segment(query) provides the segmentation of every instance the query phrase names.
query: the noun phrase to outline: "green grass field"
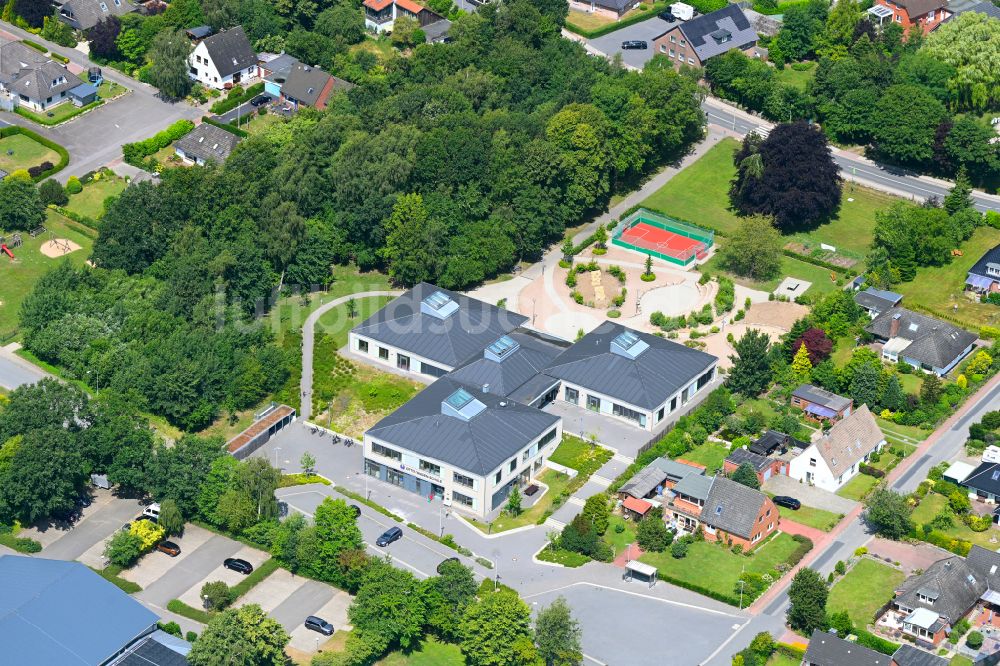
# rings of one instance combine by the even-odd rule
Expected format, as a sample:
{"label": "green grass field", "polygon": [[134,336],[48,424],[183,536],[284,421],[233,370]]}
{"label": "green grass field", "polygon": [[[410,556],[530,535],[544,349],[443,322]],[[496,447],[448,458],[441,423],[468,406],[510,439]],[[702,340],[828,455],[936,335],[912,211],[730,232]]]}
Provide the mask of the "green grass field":
{"label": "green grass field", "polygon": [[564,434],[561,442],[550,457],[551,462],[580,471],[590,470],[591,474],[605,464],[614,455],[611,450],[598,446],[593,445],[573,435]]}
{"label": "green grass field", "polygon": [[801,662],[801,659],[796,659],[782,653],[776,652],[768,659],[766,666],[800,666]]}
{"label": "green grass field", "polygon": [[954,258],[951,263],[940,267],[919,267],[914,281],[897,284],[892,288],[904,296],[904,303],[909,307],[917,305],[958,320],[974,329],[983,325],[1000,326],[1000,307],[968,298],[964,289],[967,272],[985,252],[1000,243],[1000,230],[985,226],[977,228],[972,237],[961,246],[963,256]]}
{"label": "green grass field", "polygon": [[81,215],[97,220],[103,215],[105,198],[116,196],[122,192],[126,186],[124,179],[117,177],[103,177],[99,180],[93,181],[85,185],[80,193],[69,196],[69,202],[66,206],[67,209]]}
{"label": "green grass field", "polygon": [[[635,542],[636,536],[636,523],[626,520],[620,516],[612,515],[610,519],[608,529],[604,535],[604,539],[614,550],[616,554],[621,552],[630,544]],[[623,532],[616,532],[615,528],[620,524],[623,528]]]}
{"label": "green grass field", "polygon": [[[15,134],[0,139],[0,169],[10,173],[20,169],[26,170],[31,167],[39,165],[47,161],[57,165],[59,161],[59,154],[23,134]],[[13,150],[13,154],[7,154]]]}
{"label": "green grass field", "polygon": [[808,82],[814,79],[816,71],[816,63],[806,63],[811,66],[802,71],[795,69],[790,65],[786,65],[783,70],[775,71],[775,78],[779,81],[795,87],[802,91],[806,89]]}
{"label": "green grass field", "polygon": [[346,303],[335,307],[320,316],[315,327],[316,336],[325,335],[332,337],[339,348],[347,344],[349,331],[355,326],[377,311],[392,299],[389,297],[371,297],[367,298],[356,299],[356,313],[353,319],[348,316],[348,308]]}
{"label": "green grass field", "polygon": [[862,559],[844,576],[835,583],[830,592],[827,604],[827,613],[846,611],[859,627],[873,621],[874,613],[893,596],[895,589],[906,577],[903,572],[870,559]]}
{"label": "green grass field", "polygon": [[407,653],[400,651],[394,652],[377,662],[377,666],[464,666],[466,661],[458,645],[443,643],[432,637],[428,636],[417,649]]}
{"label": "green grass field", "polygon": [[712,475],[714,471],[719,470],[723,467],[723,463],[725,459],[729,454],[729,449],[721,443],[710,441],[707,442],[680,456],[681,459],[703,465],[707,468],[707,474]]}
{"label": "green grass field", "polygon": [[824,531],[828,531],[834,527],[840,520],[841,516],[832,512],[807,506],[803,504],[799,510],[793,510],[786,507],[778,507],[781,517],[794,522]]}
{"label": "green grass field", "polygon": [[675,577],[727,595],[739,594],[737,582],[744,567],[747,572],[765,574],[781,563],[786,562],[799,545],[790,535],[782,533],[757,548],[750,557],[734,554],[728,549],[716,543],[698,541],[692,544],[686,557],[679,559],[673,558],[669,551],[662,553],[647,553],[638,558],[643,562],[656,566],[661,571]]}
{"label": "green grass field", "polygon": [[[48,233],[32,239],[27,232],[21,232],[23,244],[20,248],[10,248],[16,259],[12,262],[6,254],[0,254],[0,336],[11,331],[17,327],[18,313],[21,303],[42,276],[57,265],[62,259],[49,258],[40,253],[40,247],[48,238]],[[67,260],[75,266],[82,266],[89,256],[94,241],[83,233],[84,227],[49,209],[45,226],[52,231],[56,238],[64,238],[79,244],[82,249],[65,256]],[[0,230],[0,235],[12,236]]]}
{"label": "green grass field", "polygon": [[945,513],[952,516],[954,524],[949,528],[934,530],[949,537],[964,540],[991,550],[996,550],[996,544],[990,542],[991,538],[1000,536],[995,526],[982,532],[974,532],[949,510],[947,498],[934,492],[929,492],[914,510],[910,520],[916,525],[924,525],[928,523],[938,514]]}
{"label": "green grass field", "polygon": [[835,493],[850,500],[861,501],[877,484],[879,479],[863,474],[859,473]]}
{"label": "green grass field", "polygon": [[549,508],[553,507],[553,501],[569,484],[572,479],[567,474],[549,469],[545,469],[536,479],[548,487],[548,490],[535,504],[521,512],[518,516],[511,516],[505,513],[501,515],[492,522],[492,531],[487,523],[471,520],[474,525],[484,532],[495,533],[529,525],[534,525]]}

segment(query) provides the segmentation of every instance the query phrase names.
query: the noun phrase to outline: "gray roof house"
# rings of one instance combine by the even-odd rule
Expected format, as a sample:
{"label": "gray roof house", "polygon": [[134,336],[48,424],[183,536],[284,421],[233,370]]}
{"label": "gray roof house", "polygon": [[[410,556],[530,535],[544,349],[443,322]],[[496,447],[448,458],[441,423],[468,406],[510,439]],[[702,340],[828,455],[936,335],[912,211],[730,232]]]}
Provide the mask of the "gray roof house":
{"label": "gray roof house", "polygon": [[364,436],[429,457],[481,476],[488,475],[534,440],[556,426],[560,420],[558,416],[505,399],[493,393],[483,393],[445,377],[436,381],[367,431]]}
{"label": "gray roof house", "polygon": [[7,41],[0,44],[0,88],[18,97],[20,101],[41,111],[68,99],[68,92],[82,84],[81,79],[67,70],[65,67],[19,41]]}
{"label": "gray roof house", "polygon": [[[978,292],[983,293],[1000,290],[1000,244],[986,251],[967,273],[966,286]],[[996,8],[990,3],[986,3],[995,9],[1000,13],[1000,8]]]}
{"label": "gray roof house", "polygon": [[62,3],[58,3],[60,19],[75,29],[86,31],[95,26],[101,21],[110,16],[121,16],[136,10],[136,5],[129,0],[67,0]]}
{"label": "gray roof house", "polygon": [[911,365],[943,375],[955,367],[974,347],[977,336],[952,324],[897,306],[882,312],[864,329],[885,343],[882,352],[883,358],[892,362],[904,360]]}
{"label": "gray roof house", "polygon": [[205,47],[220,76],[227,77],[257,64],[257,55],[250,44],[242,26],[236,26],[210,36],[206,38],[201,42]]}
{"label": "gray roof house", "polygon": [[636,498],[641,499],[651,496],[658,488],[664,484],[667,476],[666,472],[659,467],[652,464],[639,470],[631,479],[621,486],[619,492]]}
{"label": "gray roof house", "polygon": [[453,369],[482,354],[485,349],[526,322],[527,317],[461,294],[420,282],[351,330],[352,349],[357,349],[359,338],[397,349],[422,358],[449,370]]}
{"label": "gray roof house", "polygon": [[857,292],[854,297],[855,302],[862,308],[867,311],[872,318],[884,311],[898,305],[902,300],[903,296],[894,292],[869,287],[863,291]]}
{"label": "gray roof house", "polygon": [[[815,449],[824,460],[833,476],[838,477],[866,458],[869,454],[885,444],[886,440],[873,415],[866,404],[858,408],[854,413],[835,424],[826,434],[814,443]],[[804,452],[801,457],[808,455]]]}
{"label": "gray roof house", "polygon": [[892,656],[892,666],[948,666],[950,662],[949,660],[918,648],[907,643],[903,643]]}
{"label": "gray roof house", "polygon": [[289,69],[285,77],[285,81],[281,86],[281,94],[287,100],[295,104],[320,109],[326,108],[331,94],[337,90],[348,90],[354,87],[353,84],[333,76],[319,68],[296,62]]}
{"label": "gray roof house", "polygon": [[632,330],[614,322],[605,322],[571,346],[553,361],[546,370],[546,374],[581,387],[646,410],[654,410],[696,380],[711,381],[711,376],[718,359],[710,354],[646,333]]}
{"label": "gray roof house", "polygon": [[836,420],[849,415],[853,402],[850,398],[847,398],[810,384],[802,384],[791,393],[791,404],[802,409],[809,415],[815,418]]}
{"label": "gray roof house", "polygon": [[747,50],[755,46],[758,39],[757,32],[738,4],[729,4],[719,10],[705,14],[683,22],[676,26],[693,49],[700,65],[711,58],[725,53],[733,49]]}
{"label": "gray roof house", "polygon": [[664,456],[653,461],[649,466],[656,466],[665,473],[667,482],[672,485],[676,484],[686,477],[693,474],[700,476],[704,476],[706,471],[702,468],[693,466]]}
{"label": "gray roof house", "polygon": [[713,483],[713,477],[695,474],[689,474],[682,479],[674,486],[673,491],[678,494],[704,502],[708,499]]}
{"label": "gray roof house", "polygon": [[214,161],[220,164],[224,163],[241,139],[232,133],[208,123],[203,123],[197,127],[174,144],[176,154],[186,160],[201,165]]}
{"label": "gray roof house", "polygon": [[[0,642],[4,647],[3,663],[17,664],[102,665],[110,662],[156,630],[158,617],[144,606],[80,563],[0,554]],[[181,663],[162,662],[164,666]]]}
{"label": "gray roof house", "polygon": [[892,603],[896,611],[906,616],[903,622],[904,632],[917,635],[929,642],[934,635],[938,635],[966,615],[990,589],[986,576],[961,556],[952,556],[934,562],[921,574],[907,578],[897,591]]}
{"label": "gray roof house", "polygon": [[891,666],[891,657],[839,637],[834,634],[815,629],[811,637],[803,661],[804,666]]}
{"label": "gray roof house", "polygon": [[755,453],[743,447],[733,450],[726,458],[725,462],[731,464],[736,467],[746,463],[752,466],[756,472],[761,473],[772,464],[772,460],[766,456]]}
{"label": "gray roof house", "polygon": [[702,521],[712,527],[747,539],[751,538],[756,523],[765,505],[769,500],[767,496],[759,491],[734,481],[719,474],[713,480],[701,514]]}

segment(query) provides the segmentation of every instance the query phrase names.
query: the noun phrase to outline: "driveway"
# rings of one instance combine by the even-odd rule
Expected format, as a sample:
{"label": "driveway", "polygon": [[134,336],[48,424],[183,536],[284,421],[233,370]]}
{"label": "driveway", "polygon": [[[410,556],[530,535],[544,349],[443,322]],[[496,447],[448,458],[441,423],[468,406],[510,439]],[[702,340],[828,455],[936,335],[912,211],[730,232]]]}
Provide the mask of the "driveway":
{"label": "driveway", "polygon": [[179,598],[196,584],[203,580],[213,572],[219,570],[224,559],[231,557],[242,548],[242,544],[220,535],[213,535],[186,558],[178,563],[136,595],[139,599],[163,609],[171,599]]}
{"label": "driveway", "polygon": [[[668,31],[677,22],[668,22],[655,16],[644,21],[625,27],[598,38],[587,40],[588,44],[599,51],[611,57],[617,54],[621,54],[623,62],[627,65],[640,69],[655,55],[652,40]],[[621,48],[622,42],[627,40],[643,40],[647,42],[649,48],[642,50],[625,50]]]}
{"label": "driveway", "polygon": [[7,390],[11,391],[22,385],[36,383],[43,378],[49,375],[36,366],[15,355],[10,348],[0,348],[0,386]]}
{"label": "driveway", "polygon": [[763,489],[776,495],[787,495],[800,500],[804,505],[815,508],[830,511],[837,514],[847,514],[854,509],[857,503],[825,490],[798,481],[784,475],[777,475],[766,481]]}
{"label": "driveway", "polygon": [[[42,555],[51,559],[74,560],[79,558],[99,544],[103,547],[103,542],[126,523],[129,522],[141,512],[141,507],[135,499],[111,498],[106,504],[89,515],[84,511],[84,518],[62,534],[59,538],[43,548]],[[45,532],[56,529],[50,526]],[[23,535],[37,538],[30,533]],[[40,540],[45,543],[43,536]]]}

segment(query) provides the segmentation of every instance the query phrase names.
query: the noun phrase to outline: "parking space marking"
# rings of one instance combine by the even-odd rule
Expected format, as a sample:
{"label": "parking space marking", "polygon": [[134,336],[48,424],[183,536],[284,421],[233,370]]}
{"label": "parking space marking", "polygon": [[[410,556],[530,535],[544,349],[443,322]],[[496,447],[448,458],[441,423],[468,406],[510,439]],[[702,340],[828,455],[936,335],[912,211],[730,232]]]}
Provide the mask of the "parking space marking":
{"label": "parking space marking", "polygon": [[578,581],[566,585],[539,592],[524,596],[524,600],[579,586],[588,586],[621,593],[652,600],[667,604],[717,615],[742,619],[740,616],[727,612],[687,603],[614,587],[597,583],[582,581]]}
{"label": "parking space marking", "polygon": [[188,524],[185,528],[184,537],[171,537],[170,540],[176,543],[181,549],[181,553],[175,558],[155,551],[144,556],[135,566],[122,572],[121,576],[126,579],[132,581],[145,588],[154,583],[162,577],[170,574],[171,571],[211,538],[215,534],[203,528]]}

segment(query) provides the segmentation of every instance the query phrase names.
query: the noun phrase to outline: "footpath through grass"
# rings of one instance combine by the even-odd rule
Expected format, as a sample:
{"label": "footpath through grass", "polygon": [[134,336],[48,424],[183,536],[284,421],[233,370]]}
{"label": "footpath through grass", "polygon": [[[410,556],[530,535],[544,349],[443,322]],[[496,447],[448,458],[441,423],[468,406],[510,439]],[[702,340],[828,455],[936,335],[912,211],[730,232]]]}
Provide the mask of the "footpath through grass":
{"label": "footpath through grass", "polygon": [[907,577],[901,570],[864,557],[847,574],[835,582],[831,590],[827,604],[827,610],[829,614],[846,611],[858,626],[863,626],[874,621],[874,613],[891,598],[898,586]]}

